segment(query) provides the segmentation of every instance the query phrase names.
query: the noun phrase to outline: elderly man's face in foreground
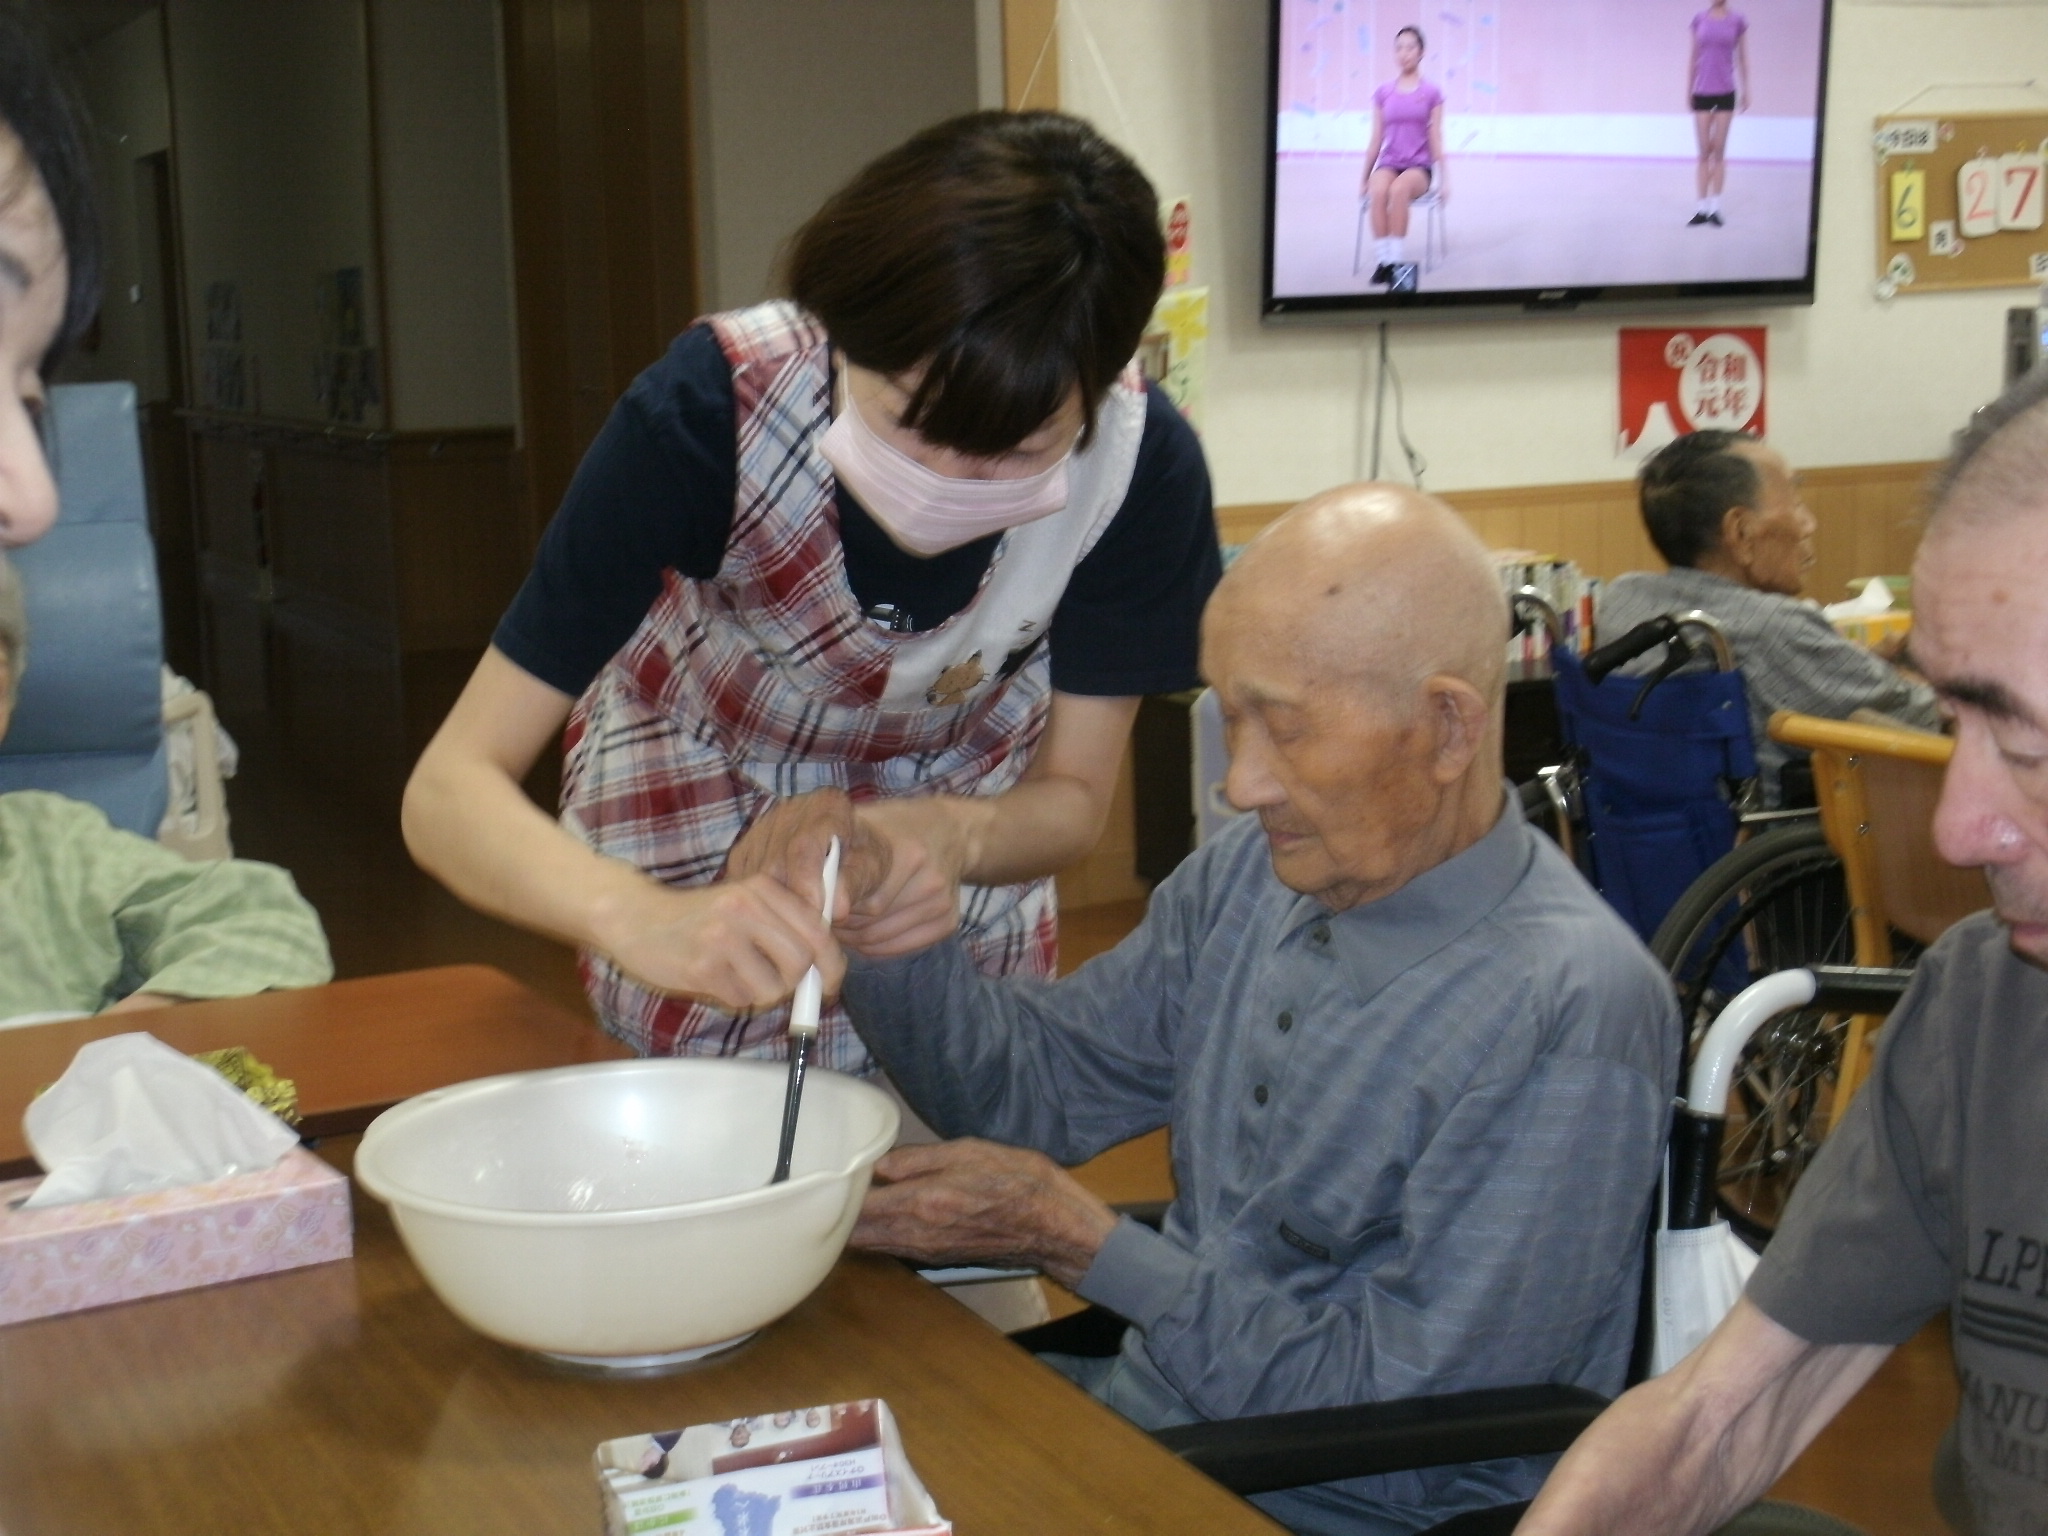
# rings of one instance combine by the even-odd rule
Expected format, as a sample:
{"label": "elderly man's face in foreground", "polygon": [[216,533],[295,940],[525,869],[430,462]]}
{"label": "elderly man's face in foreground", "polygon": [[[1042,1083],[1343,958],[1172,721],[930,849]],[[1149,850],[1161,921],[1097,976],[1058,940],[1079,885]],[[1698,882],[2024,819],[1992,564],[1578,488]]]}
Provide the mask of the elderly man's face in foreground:
{"label": "elderly man's face in foreground", "polygon": [[1220,698],[1230,762],[1224,790],[1233,807],[1259,815],[1277,876],[1285,885],[1339,910],[1385,894],[1413,876],[1417,843],[1439,804],[1440,788],[1432,778],[1436,741],[1418,699],[1377,679],[1348,675],[1300,644],[1297,631],[1266,605],[1218,603],[1204,628],[1203,670]]}
{"label": "elderly man's face in foreground", "polygon": [[1934,821],[1937,845],[1944,859],[1960,866],[1985,868],[1999,918],[2009,926],[2013,950],[2036,963],[2048,964],[2048,518],[2019,514],[2001,525],[1948,529],[1937,523],[1916,561],[1912,656],[1954,718],[1956,745]]}

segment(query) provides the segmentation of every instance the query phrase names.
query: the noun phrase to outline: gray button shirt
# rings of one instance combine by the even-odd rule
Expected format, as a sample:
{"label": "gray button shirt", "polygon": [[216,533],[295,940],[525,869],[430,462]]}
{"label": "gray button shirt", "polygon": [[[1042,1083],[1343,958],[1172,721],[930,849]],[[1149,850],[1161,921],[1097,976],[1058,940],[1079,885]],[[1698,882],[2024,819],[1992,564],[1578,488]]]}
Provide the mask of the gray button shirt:
{"label": "gray button shirt", "polygon": [[[1277,881],[1258,819],[1246,816],[1192,856],[1155,892],[1143,924],[1121,945],[1060,982],[980,977],[954,942],[893,962],[855,962],[844,993],[857,1028],[913,1105],[945,1136],[976,1135],[1040,1149],[1066,1165],[1168,1123],[1178,1194],[1160,1234],[1126,1220],[1112,1232],[1079,1289],[1134,1322],[1111,1401],[1148,1425],[1547,1380],[1618,1391],[1629,1353],[1646,1227],[1676,1073],[1680,1032],[1668,982],[1633,935],[1544,839],[1507,813],[1481,841],[1384,899],[1335,914]],[[1541,1459],[1358,1480],[1322,1492],[1402,1524],[1532,1494],[1549,1460]]]}
{"label": "gray button shirt", "polygon": [[[1757,591],[1706,571],[1680,567],[1660,573],[1638,572],[1621,575],[1600,593],[1596,617],[1598,639],[1611,642],[1646,620],[1699,608],[1719,623],[1743,675],[1759,766],[1770,803],[1777,804],[1779,772],[1787,761],[1806,754],[1768,739],[1769,716],[1780,709],[1841,720],[1866,707],[1928,731],[1940,728],[1932,689],[1908,678],[1872,652],[1842,637],[1815,606],[1780,594]],[[1648,659],[1627,669],[1635,673],[1655,665]]]}

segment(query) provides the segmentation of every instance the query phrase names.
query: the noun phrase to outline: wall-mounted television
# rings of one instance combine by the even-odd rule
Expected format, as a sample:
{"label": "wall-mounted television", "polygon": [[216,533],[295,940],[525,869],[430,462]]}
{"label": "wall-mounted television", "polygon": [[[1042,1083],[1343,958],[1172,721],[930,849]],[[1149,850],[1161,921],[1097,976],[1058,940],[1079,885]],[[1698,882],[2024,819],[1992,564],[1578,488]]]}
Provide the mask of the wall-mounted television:
{"label": "wall-mounted television", "polygon": [[1813,301],[1830,0],[1272,0],[1264,297],[1266,316],[1328,319]]}

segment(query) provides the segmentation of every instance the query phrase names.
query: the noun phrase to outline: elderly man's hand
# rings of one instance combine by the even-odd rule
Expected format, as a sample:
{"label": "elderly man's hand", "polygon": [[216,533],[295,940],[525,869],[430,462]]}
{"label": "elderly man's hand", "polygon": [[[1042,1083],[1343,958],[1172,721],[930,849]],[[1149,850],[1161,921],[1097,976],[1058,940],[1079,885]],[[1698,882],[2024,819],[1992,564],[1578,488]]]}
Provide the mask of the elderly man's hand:
{"label": "elderly man's hand", "polygon": [[841,841],[841,857],[834,917],[842,920],[881,886],[891,870],[888,845],[863,824],[850,797],[840,789],[823,789],[774,803],[749,827],[730,852],[724,878],[739,882],[761,874],[772,878],[803,899],[814,913],[822,909],[822,867],[834,836]]}
{"label": "elderly man's hand", "polygon": [[848,947],[875,959],[913,953],[949,937],[959,926],[959,886],[966,857],[964,841],[952,812],[953,802],[935,796],[879,801],[860,806],[855,814],[861,831],[883,850],[884,877],[859,898],[840,928],[840,937]]}
{"label": "elderly man's hand", "polygon": [[1109,1206],[1082,1187],[1070,1174],[1040,1153],[972,1139],[899,1147],[882,1158],[851,1239],[854,1246],[932,1264],[988,1264],[1009,1267],[1033,1267],[1070,1288],[1078,1283],[1118,1220]]}

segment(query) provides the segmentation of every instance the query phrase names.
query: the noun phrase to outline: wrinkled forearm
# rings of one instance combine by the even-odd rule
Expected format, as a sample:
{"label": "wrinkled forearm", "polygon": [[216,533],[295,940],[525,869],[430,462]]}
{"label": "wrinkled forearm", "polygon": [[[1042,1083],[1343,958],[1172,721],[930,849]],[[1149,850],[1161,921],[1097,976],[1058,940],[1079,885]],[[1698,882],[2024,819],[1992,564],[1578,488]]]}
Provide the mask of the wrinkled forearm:
{"label": "wrinkled forearm", "polygon": [[1068,1166],[1165,1122],[1173,1080],[1171,1023],[1177,1016],[1178,993],[1155,946],[1147,941],[1149,922],[1114,952],[1058,983],[1026,977],[988,978],[976,971],[959,942],[950,940],[900,960],[851,960],[841,994],[858,1032],[911,1103],[943,1136],[972,1135],[1035,1149]]}

